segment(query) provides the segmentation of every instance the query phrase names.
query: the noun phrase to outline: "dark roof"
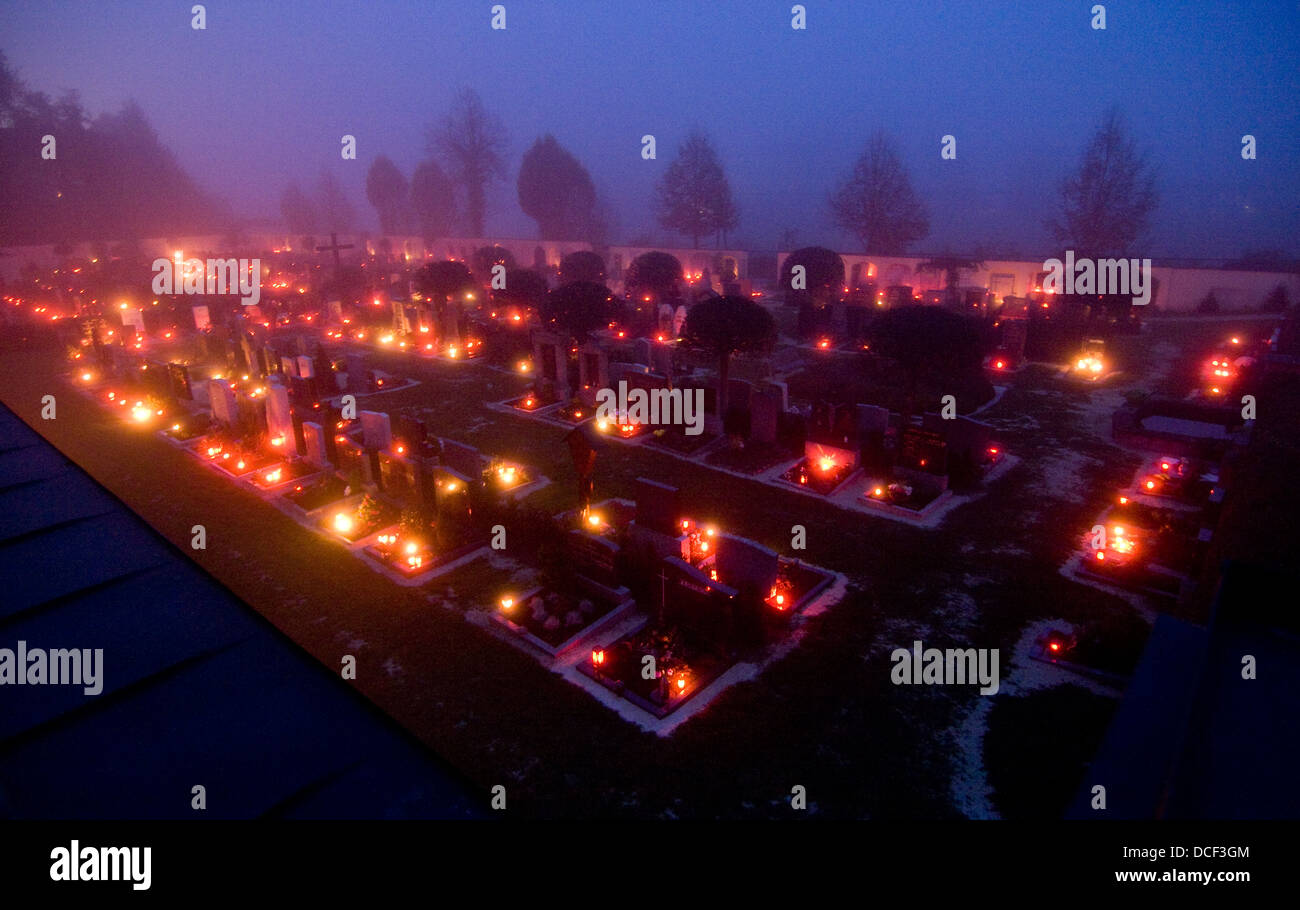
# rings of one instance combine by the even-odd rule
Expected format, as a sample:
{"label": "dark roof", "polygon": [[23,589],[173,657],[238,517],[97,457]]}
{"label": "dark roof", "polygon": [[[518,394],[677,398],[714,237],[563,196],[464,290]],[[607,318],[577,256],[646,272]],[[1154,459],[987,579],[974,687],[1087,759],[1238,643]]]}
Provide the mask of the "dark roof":
{"label": "dark roof", "polygon": [[0,685],[0,817],[57,818],[136,818],[191,817],[191,787],[206,787],[206,817],[476,817],[485,814],[486,799],[467,780],[208,575],[9,411],[0,405],[0,648],[103,648],[103,692],[92,697],[75,685]]}
{"label": "dark roof", "polygon": [[[1300,796],[1294,786],[1294,765],[1300,753],[1300,725],[1295,724],[1300,688],[1300,636],[1296,635],[1295,594],[1300,581],[1290,573],[1230,562],[1225,567],[1208,629],[1163,615],[1158,619],[1128,689],[1067,817],[1080,818],[1262,819],[1300,817]],[[1107,786],[1107,812],[1090,810],[1091,789],[1096,783]],[[1256,679],[1242,679],[1243,659],[1248,654],[1256,659]]]}

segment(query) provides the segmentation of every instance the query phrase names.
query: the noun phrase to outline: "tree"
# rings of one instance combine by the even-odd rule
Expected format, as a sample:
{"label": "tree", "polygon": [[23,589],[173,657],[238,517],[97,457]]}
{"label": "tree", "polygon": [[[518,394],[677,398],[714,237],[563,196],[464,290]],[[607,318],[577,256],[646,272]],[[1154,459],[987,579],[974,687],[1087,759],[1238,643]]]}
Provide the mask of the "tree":
{"label": "tree", "polygon": [[670,254],[658,251],[652,251],[640,255],[633,259],[625,273],[624,282],[625,289],[629,296],[637,297],[648,296],[664,302],[680,299],[680,283],[683,277],[683,269],[679,260]]}
{"label": "tree", "polygon": [[793,287],[793,275],[795,266],[803,266],[804,291],[822,303],[828,303],[839,296],[844,285],[846,270],[842,257],[834,251],[824,247],[806,247],[793,251],[782,263],[780,273],[780,286],[787,291],[797,293],[801,289]]}
{"label": "tree", "polygon": [[961,271],[978,271],[984,267],[981,261],[952,256],[942,256],[933,258],[917,264],[915,272],[935,272],[944,274],[947,302],[951,307],[959,304],[959,288]]}
{"label": "tree", "polygon": [[410,186],[410,206],[417,219],[422,236],[429,241],[450,234],[457,217],[457,210],[453,184],[435,160],[429,160],[420,164],[413,174]]}
{"label": "tree", "polygon": [[402,222],[408,195],[408,184],[401,172],[392,161],[385,156],[381,155],[374,160],[367,175],[366,186],[367,198],[376,211],[380,225],[380,229],[383,234],[394,234],[403,232],[404,228]]}
{"label": "tree", "polygon": [[925,208],[913,190],[909,176],[893,144],[882,131],[873,136],[848,177],[829,200],[835,224],[857,237],[865,253],[897,256],[929,233],[929,223]]}
{"label": "tree", "polygon": [[1153,174],[1147,158],[1137,147],[1117,110],[1111,108],[1086,147],[1077,173],[1064,179],[1060,185],[1061,209],[1059,217],[1048,221],[1047,225],[1057,239],[1075,251],[1077,256],[1094,258],[1131,252],[1130,246],[1144,234],[1158,199]]}
{"label": "tree", "polygon": [[320,229],[320,216],[316,204],[301,188],[297,183],[291,183],[283,192],[280,203],[281,216],[288,230],[293,234],[308,235],[317,233]]}
{"label": "tree", "polygon": [[981,324],[975,319],[939,307],[913,304],[889,310],[875,319],[868,331],[870,349],[874,354],[894,360],[907,375],[909,391],[909,410],[914,408],[917,389],[923,379],[930,379],[941,385],[957,388],[965,377],[980,375],[987,341]]}
{"label": "tree", "polygon": [[595,221],[596,190],[588,172],[573,155],[557,143],[549,133],[536,141],[523,157],[517,180],[518,199],[522,211],[538,223],[539,238],[558,240],[590,239]]}
{"label": "tree", "polygon": [[594,282],[576,281],[552,290],[542,303],[541,314],[543,320],[561,329],[574,339],[583,341],[591,331],[607,326],[621,315],[621,307],[608,287]]}
{"label": "tree", "polygon": [[698,249],[700,236],[732,229],[739,219],[723,169],[707,137],[698,130],[690,134],[656,186],[654,204],[659,223],[666,229],[692,237],[694,247]]}
{"label": "tree", "polygon": [[437,324],[440,328],[446,324],[447,307],[453,298],[461,298],[465,295],[473,292],[475,288],[474,278],[469,269],[463,263],[449,260],[428,263],[417,271],[415,278],[416,289],[431,301]]}
{"label": "tree", "polygon": [[567,284],[576,281],[582,281],[598,283],[604,283],[606,277],[604,259],[597,253],[590,251],[576,251],[563,257],[559,266],[559,280],[561,284]]}
{"label": "tree", "polygon": [[496,265],[504,265],[508,271],[516,268],[517,264],[514,255],[507,249],[498,245],[477,248],[470,256],[474,274],[485,283],[490,282],[492,267]]}
{"label": "tree", "polygon": [[547,279],[531,268],[512,268],[507,270],[505,287],[492,292],[493,300],[500,305],[511,304],[539,310],[548,292]]}
{"label": "tree", "polygon": [[330,171],[323,171],[318,179],[317,188],[317,202],[320,219],[321,230],[325,232],[347,232],[354,227],[356,220],[356,211],[336,177]]}
{"label": "tree", "polygon": [[494,179],[504,176],[505,129],[500,119],[487,110],[476,91],[464,88],[457,96],[450,111],[439,126],[429,131],[428,146],[431,153],[441,153],[451,174],[464,194],[468,233],[475,237],[483,237],[487,186]]}
{"label": "tree", "polygon": [[718,413],[723,416],[726,412],[726,391],[731,357],[738,353],[767,351],[774,344],[777,336],[775,321],[770,313],[762,306],[747,298],[736,296],[723,296],[699,302],[689,309],[683,331],[683,341],[689,347],[710,353],[717,357],[719,366]]}

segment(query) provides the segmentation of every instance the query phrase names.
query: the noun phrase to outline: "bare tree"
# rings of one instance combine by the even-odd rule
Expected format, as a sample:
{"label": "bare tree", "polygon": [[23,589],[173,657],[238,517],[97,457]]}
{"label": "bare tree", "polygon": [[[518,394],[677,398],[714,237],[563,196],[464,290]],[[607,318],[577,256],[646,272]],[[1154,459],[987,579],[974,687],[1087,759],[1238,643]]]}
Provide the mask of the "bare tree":
{"label": "bare tree", "polygon": [[910,245],[929,234],[929,222],[925,208],[914,191],[908,174],[893,144],[883,132],[878,132],[871,139],[848,178],[829,199],[835,224],[857,237],[865,253],[901,255]]}
{"label": "bare tree", "polygon": [[735,226],[738,216],[723,169],[711,144],[703,133],[694,130],[688,137],[656,186],[654,205],[659,222],[666,229],[692,237],[695,249],[699,247],[699,237],[713,233],[719,234]]}
{"label": "bare tree", "polygon": [[429,129],[428,147],[431,154],[441,154],[453,178],[460,186],[465,198],[466,228],[473,237],[483,237],[487,187],[491,180],[505,176],[504,156],[507,134],[501,120],[487,110],[477,92],[467,88],[458,93],[451,110],[439,126]]}
{"label": "bare tree", "polygon": [[1111,108],[1087,145],[1077,173],[1064,179],[1060,188],[1062,205],[1060,215],[1046,223],[1054,236],[1083,256],[1095,257],[1123,253],[1144,234],[1158,199],[1150,164],[1128,133],[1125,123],[1117,110]]}
{"label": "bare tree", "polygon": [[367,198],[375,209],[380,223],[381,232],[385,234],[394,234],[403,230],[402,220],[406,207],[408,192],[408,184],[401,172],[391,160],[384,155],[380,155],[374,160],[367,175],[366,186]]}

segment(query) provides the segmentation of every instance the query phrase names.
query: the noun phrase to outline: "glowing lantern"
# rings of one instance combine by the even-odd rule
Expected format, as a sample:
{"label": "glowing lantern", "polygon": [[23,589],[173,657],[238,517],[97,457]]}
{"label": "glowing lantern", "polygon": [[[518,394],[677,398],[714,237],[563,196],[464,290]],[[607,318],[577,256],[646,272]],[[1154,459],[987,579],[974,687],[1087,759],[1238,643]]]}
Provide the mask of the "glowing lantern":
{"label": "glowing lantern", "polygon": [[343,534],[350,533],[354,527],[354,522],[351,516],[341,512],[334,516],[333,523],[335,530]]}
{"label": "glowing lantern", "polygon": [[592,663],[594,667],[599,668],[605,664],[606,660],[606,655],[604,650],[600,649],[594,649],[592,652]]}
{"label": "glowing lantern", "polygon": [[282,469],[278,468],[265,474],[265,481],[270,484],[278,483],[282,479],[283,475]]}
{"label": "glowing lantern", "polygon": [[595,527],[599,527],[603,521],[598,514],[593,513],[588,516],[587,521],[590,526]]}
{"label": "glowing lantern", "polygon": [[508,611],[514,606],[514,599],[511,597],[503,597],[500,601],[500,605],[503,611]]}
{"label": "glowing lantern", "polygon": [[83,372],[81,376],[82,380],[86,382],[90,382],[93,378],[93,374],[89,372]]}
{"label": "glowing lantern", "polygon": [[133,408],[132,413],[133,418],[138,422],[147,422],[152,415],[150,409],[139,405],[138,405]]}
{"label": "glowing lantern", "polygon": [[824,472],[830,472],[835,466],[835,462],[833,458],[828,456],[822,456],[818,462],[819,469]]}
{"label": "glowing lantern", "polygon": [[278,447],[283,445],[285,441],[285,438],[283,434],[273,437],[270,441],[271,445]]}

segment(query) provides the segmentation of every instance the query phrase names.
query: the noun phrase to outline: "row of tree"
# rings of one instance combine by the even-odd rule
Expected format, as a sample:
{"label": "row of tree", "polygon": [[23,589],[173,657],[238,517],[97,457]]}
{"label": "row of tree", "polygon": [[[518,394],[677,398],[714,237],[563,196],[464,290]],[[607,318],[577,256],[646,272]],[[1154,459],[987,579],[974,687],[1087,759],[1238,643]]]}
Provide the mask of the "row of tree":
{"label": "row of tree", "polygon": [[229,228],[230,212],[193,182],[158,138],[139,107],[129,102],[120,111],[91,118],[74,91],[55,98],[26,88],[0,54],[0,245],[110,240]]}

